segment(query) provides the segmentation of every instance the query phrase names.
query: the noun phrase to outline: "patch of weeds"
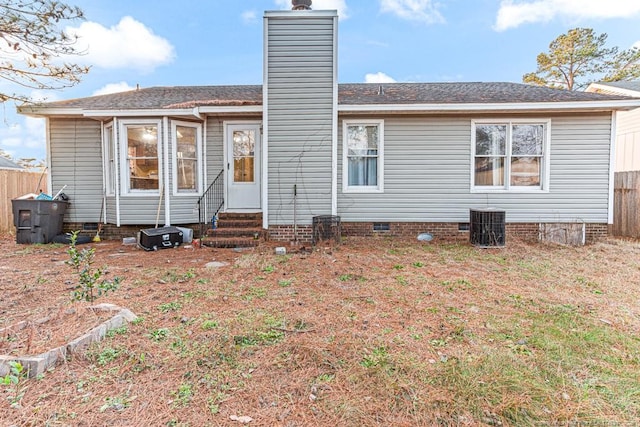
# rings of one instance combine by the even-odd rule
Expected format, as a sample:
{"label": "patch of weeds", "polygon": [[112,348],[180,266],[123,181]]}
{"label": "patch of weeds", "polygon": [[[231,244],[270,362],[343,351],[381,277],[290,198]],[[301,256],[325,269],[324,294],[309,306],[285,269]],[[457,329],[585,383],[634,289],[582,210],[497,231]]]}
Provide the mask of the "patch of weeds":
{"label": "patch of weeds", "polygon": [[434,347],[440,348],[448,346],[447,345],[447,340],[442,338],[434,338],[436,339],[432,339],[428,342]]}
{"label": "patch of weeds", "polygon": [[138,325],[143,323],[145,319],[143,318],[145,317],[137,317],[137,318],[130,322],[132,325]]}
{"label": "patch of weeds", "polygon": [[172,351],[177,354],[184,356],[185,356],[189,353],[187,343],[180,338],[175,338],[171,343],[170,347]]}
{"label": "patch of weeds", "polygon": [[256,336],[259,344],[266,345],[271,345],[276,344],[282,341],[286,334],[282,331],[272,329],[267,331],[257,333]]}
{"label": "patch of weeds", "polygon": [[605,292],[603,292],[598,284],[592,281],[587,280],[583,277],[577,277],[576,280],[577,283],[584,286],[588,289],[594,294],[599,295],[601,295]]}
{"label": "patch of weeds", "polygon": [[344,282],[352,280],[354,276],[351,274],[343,274],[339,276],[338,275],[338,280]]}
{"label": "patch of weeds", "polygon": [[26,389],[23,385],[22,379],[26,377],[26,373],[22,364],[16,361],[8,361],[9,371],[4,377],[0,377],[0,385],[4,386],[8,390],[8,394],[7,398],[12,408],[13,407],[18,407],[25,393]]}
{"label": "patch of weeds", "polygon": [[135,398],[130,398],[127,396],[119,396],[115,397],[108,397],[104,400],[107,402],[100,407],[99,412],[104,412],[108,410],[113,410],[118,412],[127,409]]}
{"label": "patch of weeds", "polygon": [[160,328],[152,330],[149,333],[149,337],[153,340],[157,342],[165,340],[170,334],[170,330],[167,328]]}
{"label": "patch of weeds", "polygon": [[185,272],[183,274],[175,269],[170,269],[165,272],[163,276],[159,279],[160,283],[180,283],[185,282],[195,277],[195,271],[192,267]]}
{"label": "patch of weeds", "polygon": [[175,407],[184,407],[188,406],[193,398],[193,389],[191,384],[187,382],[188,383],[181,383],[177,390],[171,393],[174,398],[173,405]]}
{"label": "patch of weeds", "polygon": [[104,273],[103,268],[93,268],[95,253],[95,248],[84,248],[79,251],[76,246],[79,231],[74,231],[71,235],[71,240],[70,245],[67,251],[70,259],[64,262],[70,266],[74,272],[78,277],[78,284],[72,292],[71,299],[74,301],[82,301],[93,302],[99,297],[118,289],[122,279],[119,277],[115,277],[111,280],[101,279]]}
{"label": "patch of weeds", "polygon": [[112,338],[117,335],[123,335],[127,333],[128,333],[128,327],[125,325],[121,326],[121,327],[108,330],[106,333],[106,337]]}
{"label": "patch of weeds", "polygon": [[288,287],[292,285],[293,283],[293,279],[281,279],[278,281],[278,285],[281,287]]}
{"label": "patch of weeds", "polygon": [[360,365],[366,368],[385,368],[389,367],[390,363],[390,357],[387,348],[383,346],[379,346],[370,351],[367,355],[362,358]]}
{"label": "patch of weeds", "polygon": [[110,347],[106,347],[101,350],[95,354],[95,360],[98,365],[104,366],[111,362],[115,360],[121,355],[122,349]]}
{"label": "patch of weeds", "polygon": [[269,273],[273,273],[275,271],[275,267],[272,265],[267,265],[261,270],[264,272]]}
{"label": "patch of weeds", "polygon": [[206,278],[198,278],[195,283],[201,285],[210,283],[210,279]]}
{"label": "patch of weeds", "polygon": [[422,262],[418,261],[413,263],[412,262],[412,266],[418,268],[424,267],[425,264]]}
{"label": "patch of weeds", "polygon": [[522,301],[522,296],[517,294],[513,294],[508,296],[509,299],[514,306],[520,308],[524,306],[523,299]]}
{"label": "patch of weeds", "polygon": [[404,266],[399,264],[397,264],[392,267],[392,268],[396,270],[400,270],[404,269]]}
{"label": "patch of weeds", "polygon": [[291,255],[287,254],[288,255],[278,255],[277,258],[277,262],[281,264],[282,264],[286,263],[290,258],[291,260]]}
{"label": "patch of weeds", "polygon": [[201,325],[201,328],[204,330],[210,330],[214,329],[218,327],[218,322],[214,320],[204,320]]}
{"label": "patch of weeds", "polygon": [[214,415],[218,414],[220,409],[220,405],[227,397],[224,393],[220,392],[217,392],[213,395],[208,397],[207,402],[207,406],[211,414]]}
{"label": "patch of weeds", "polygon": [[159,309],[162,313],[166,313],[180,310],[182,307],[181,303],[180,303],[176,301],[172,302],[166,303],[158,305],[158,311]]}
{"label": "patch of weeds", "polygon": [[409,285],[409,281],[403,276],[396,276],[396,278],[395,278],[398,284],[402,286],[407,286]]}
{"label": "patch of weeds", "polygon": [[331,373],[322,373],[324,374],[320,374],[315,380],[316,383],[328,383],[334,380],[335,378],[335,374]]}
{"label": "patch of weeds", "polygon": [[450,292],[454,292],[460,290],[467,290],[472,288],[472,283],[466,279],[461,278],[454,281],[447,281],[449,280],[441,281],[439,284],[444,287]]}
{"label": "patch of weeds", "polygon": [[266,288],[258,287],[253,287],[249,288],[247,293],[242,296],[242,299],[246,301],[252,301],[253,299],[257,299],[266,297],[267,293],[267,292]]}

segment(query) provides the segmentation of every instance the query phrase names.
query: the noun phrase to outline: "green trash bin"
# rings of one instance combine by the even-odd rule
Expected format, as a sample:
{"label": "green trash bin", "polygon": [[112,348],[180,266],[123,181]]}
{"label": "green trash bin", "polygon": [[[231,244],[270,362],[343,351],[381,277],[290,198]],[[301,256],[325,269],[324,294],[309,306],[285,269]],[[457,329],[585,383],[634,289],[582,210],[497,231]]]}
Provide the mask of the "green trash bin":
{"label": "green trash bin", "polygon": [[13,199],[12,203],[14,222],[16,229],[16,243],[21,244],[51,243],[56,235],[62,234],[64,214],[67,208],[69,203],[59,200],[18,199]]}

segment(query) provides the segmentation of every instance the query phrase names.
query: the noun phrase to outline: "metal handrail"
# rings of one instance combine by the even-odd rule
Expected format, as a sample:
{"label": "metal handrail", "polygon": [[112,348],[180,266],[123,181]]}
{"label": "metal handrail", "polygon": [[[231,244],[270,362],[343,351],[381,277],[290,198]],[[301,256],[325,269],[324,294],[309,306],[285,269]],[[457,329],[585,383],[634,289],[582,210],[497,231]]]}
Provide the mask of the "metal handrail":
{"label": "metal handrail", "polygon": [[199,238],[202,238],[224,205],[224,169],[222,169],[204,193],[198,200],[198,205],[200,232]]}

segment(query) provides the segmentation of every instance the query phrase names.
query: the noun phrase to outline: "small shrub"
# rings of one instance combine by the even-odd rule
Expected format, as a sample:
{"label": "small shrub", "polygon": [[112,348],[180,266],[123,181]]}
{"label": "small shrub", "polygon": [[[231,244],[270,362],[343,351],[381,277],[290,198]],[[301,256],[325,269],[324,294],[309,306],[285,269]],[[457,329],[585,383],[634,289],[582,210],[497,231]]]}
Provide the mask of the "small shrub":
{"label": "small shrub", "polygon": [[88,302],[92,302],[99,297],[111,291],[117,290],[121,281],[121,277],[116,277],[112,280],[100,280],[103,274],[102,268],[92,269],[92,265],[94,261],[95,253],[95,248],[84,248],[79,252],[76,246],[77,239],[79,231],[74,231],[71,236],[71,240],[69,248],[67,252],[70,258],[66,263],[71,266],[74,271],[78,276],[79,285],[74,288],[72,295],[72,301],[78,301],[83,300]]}

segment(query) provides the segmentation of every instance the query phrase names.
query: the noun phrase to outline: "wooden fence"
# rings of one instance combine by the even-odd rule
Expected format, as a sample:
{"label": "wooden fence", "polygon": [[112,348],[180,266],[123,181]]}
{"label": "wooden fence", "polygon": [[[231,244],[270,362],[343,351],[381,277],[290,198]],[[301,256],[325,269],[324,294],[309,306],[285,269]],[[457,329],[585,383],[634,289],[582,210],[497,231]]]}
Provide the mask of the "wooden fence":
{"label": "wooden fence", "polygon": [[615,173],[614,189],[614,214],[613,235],[625,237],[640,238],[640,171],[631,171],[629,172],[619,172]]}
{"label": "wooden fence", "polygon": [[13,216],[11,200],[24,194],[33,193],[37,194],[41,190],[47,193],[47,177],[40,172],[31,172],[18,170],[0,169],[0,233],[6,233],[8,232],[15,233],[15,228],[13,222]]}

